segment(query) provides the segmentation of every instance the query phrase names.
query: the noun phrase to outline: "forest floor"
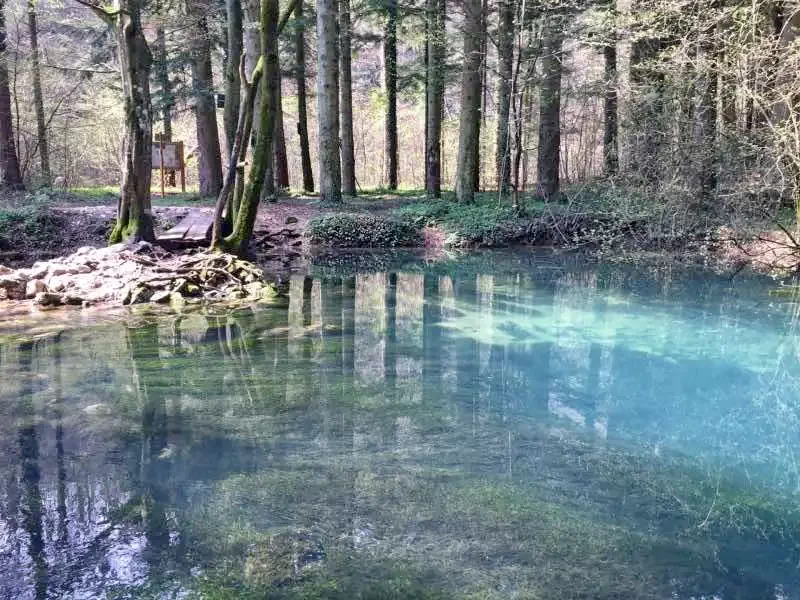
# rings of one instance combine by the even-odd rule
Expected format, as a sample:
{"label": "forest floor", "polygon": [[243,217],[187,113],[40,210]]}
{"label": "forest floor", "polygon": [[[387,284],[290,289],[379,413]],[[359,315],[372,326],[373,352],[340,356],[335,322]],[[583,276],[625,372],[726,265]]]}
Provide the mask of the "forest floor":
{"label": "forest floor", "polygon": [[[691,231],[687,228],[664,229],[647,207],[611,208],[596,197],[551,205],[524,197],[521,211],[513,208],[509,198],[498,198],[497,193],[481,193],[472,205],[460,205],[447,196],[442,200],[427,200],[420,191],[385,192],[368,190],[338,206],[324,205],[314,196],[290,195],[260,206],[253,247],[259,262],[267,271],[278,272],[300,268],[316,247],[350,248],[423,247],[430,250],[502,247],[525,244],[555,246],[574,251],[586,251],[613,260],[666,260],[710,264],[715,267],[736,269],[748,263],[761,270],[796,269],[800,261],[800,254],[788,235],[765,223],[763,233],[740,235],[732,228],[717,227]],[[117,195],[111,188],[87,188],[68,191],[51,190],[0,195],[0,264],[15,267],[29,266],[36,261],[66,255],[83,246],[103,246],[115,219]],[[212,211],[213,199],[190,194],[153,195],[153,211],[157,232],[168,230],[191,211]]]}

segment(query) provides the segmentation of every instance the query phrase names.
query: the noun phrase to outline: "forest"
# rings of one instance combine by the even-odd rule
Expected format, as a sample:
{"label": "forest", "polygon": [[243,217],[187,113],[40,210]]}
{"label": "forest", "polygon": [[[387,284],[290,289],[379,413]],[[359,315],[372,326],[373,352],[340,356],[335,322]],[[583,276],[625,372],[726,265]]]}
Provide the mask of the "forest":
{"label": "forest", "polygon": [[[447,223],[466,245],[497,245],[541,241],[598,245],[634,240],[641,246],[661,248],[704,238],[782,230],[780,245],[794,252],[794,215],[800,200],[800,137],[797,104],[799,4],[791,1],[549,0],[470,0],[465,2],[374,0],[302,2],[128,0],[115,2],[29,0],[4,2],[0,27],[0,167],[7,190],[63,190],[86,195],[119,187],[115,226],[107,234],[111,241],[156,239],[152,196],[159,194],[159,168],[153,169],[159,143],[178,141],[186,148],[185,175],[195,198],[215,201],[212,247],[246,256],[258,225],[259,205],[299,196],[347,213],[359,197],[375,199],[363,212],[386,213],[386,198],[402,198],[401,219],[417,226]],[[355,245],[387,246],[386,240],[358,240]],[[165,185],[174,192],[176,172],[168,171]],[[371,228],[355,218],[350,229]]]}

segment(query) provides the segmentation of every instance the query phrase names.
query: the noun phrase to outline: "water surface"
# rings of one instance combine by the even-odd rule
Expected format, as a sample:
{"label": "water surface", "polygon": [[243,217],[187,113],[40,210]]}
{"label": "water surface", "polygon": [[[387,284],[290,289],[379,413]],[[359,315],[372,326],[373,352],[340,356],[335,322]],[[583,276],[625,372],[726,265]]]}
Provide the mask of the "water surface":
{"label": "water surface", "polygon": [[119,318],[33,340],[7,337],[0,344],[0,598],[677,598],[800,598],[800,481],[796,453],[800,439],[800,370],[793,303],[770,299],[764,280],[740,275],[733,280],[703,272],[596,265],[532,255],[486,254],[441,265],[414,264],[391,272],[322,270],[314,277],[292,277],[286,305],[189,316]]}

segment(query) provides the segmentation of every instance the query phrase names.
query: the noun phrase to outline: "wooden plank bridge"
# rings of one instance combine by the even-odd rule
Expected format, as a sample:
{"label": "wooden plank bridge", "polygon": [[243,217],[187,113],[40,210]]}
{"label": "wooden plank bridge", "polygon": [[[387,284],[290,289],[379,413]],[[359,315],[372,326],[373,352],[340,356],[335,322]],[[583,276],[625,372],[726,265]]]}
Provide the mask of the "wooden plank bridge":
{"label": "wooden plank bridge", "polygon": [[158,236],[157,240],[160,245],[167,247],[185,247],[200,246],[210,242],[213,223],[213,213],[205,211],[192,211],[172,228]]}

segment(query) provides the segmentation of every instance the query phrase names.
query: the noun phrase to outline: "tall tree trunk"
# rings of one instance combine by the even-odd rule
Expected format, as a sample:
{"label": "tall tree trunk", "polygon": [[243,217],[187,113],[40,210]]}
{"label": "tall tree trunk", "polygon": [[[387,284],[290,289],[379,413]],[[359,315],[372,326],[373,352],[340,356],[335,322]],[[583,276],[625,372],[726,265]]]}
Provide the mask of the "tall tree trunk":
{"label": "tall tree trunk", "polygon": [[338,32],[338,0],[317,0],[317,52],[318,58],[317,81],[319,168],[320,192],[321,199],[326,202],[341,202],[341,180],[339,142],[339,111],[338,66],[339,60],[338,51],[339,47]]}
{"label": "tall tree trunk", "polygon": [[345,195],[356,196],[355,156],[353,126],[352,79],[352,72],[351,65],[352,59],[351,40],[352,32],[350,12],[350,0],[340,0],[340,73],[341,145],[342,190]]}
{"label": "tall tree trunk", "polygon": [[459,127],[459,144],[456,180],[456,197],[459,202],[473,202],[475,189],[475,173],[478,167],[476,160],[480,125],[481,89],[481,76],[482,18],[483,8],[481,0],[464,0],[464,64],[462,70],[461,99],[461,111]]}
{"label": "tall tree trunk", "polygon": [[225,77],[225,94],[224,121],[227,151],[230,155],[234,145],[241,97],[240,98],[241,82],[239,73],[240,69],[240,61],[243,50],[243,16],[241,0],[225,0],[227,23],[227,61]]}
{"label": "tall tree trunk", "polygon": [[515,4],[514,0],[500,0],[498,40],[498,61],[499,65],[498,80],[498,109],[496,163],[496,173],[499,190],[501,194],[506,193],[509,187],[511,170],[510,135],[510,125],[509,118],[511,103],[514,53],[514,24]]}
{"label": "tall tree trunk", "polygon": [[545,199],[557,198],[559,191],[560,145],[560,96],[562,71],[561,52],[563,40],[559,31],[554,30],[554,24],[550,22],[544,45],[544,51],[542,59],[543,78],[540,89],[540,107],[537,173],[537,195]]}
{"label": "tall tree trunk", "polygon": [[475,168],[473,172],[473,188],[475,192],[479,192],[481,188],[481,131],[486,117],[488,64],[486,59],[488,47],[487,26],[487,21],[489,6],[489,0],[483,0],[481,11],[480,30],[480,87],[479,118],[477,124],[476,138],[474,147],[475,159]]}
{"label": "tall tree trunk", "polygon": [[282,101],[282,89],[280,71],[279,66],[278,84],[275,91],[276,95],[276,107],[277,111],[276,118],[275,145],[275,162],[274,166],[275,180],[275,185],[278,190],[290,188],[287,151],[284,131]]}
{"label": "tall tree trunk", "polygon": [[150,190],[152,171],[152,107],[150,91],[150,73],[153,61],[144,33],[141,21],[141,0],[129,0],[123,5],[117,4],[115,8],[120,10],[112,17],[104,16],[114,22],[124,94],[125,114],[124,161],[121,180],[121,190],[117,222],[110,236],[111,243],[127,240],[134,241],[155,241],[152,215]]}
{"label": "tall tree trunk", "polygon": [[216,112],[216,106],[213,91],[213,77],[211,55],[211,43],[206,14],[208,7],[200,0],[192,0],[189,5],[192,18],[196,20],[192,52],[192,73],[198,152],[198,169],[200,194],[204,196],[216,196],[222,188],[222,163]]}
{"label": "tall tree trunk", "polygon": [[6,62],[7,52],[7,36],[5,20],[5,0],[0,0],[0,170],[0,185],[15,188],[24,188],[16,150],[11,105],[11,97],[8,70]]}
{"label": "tall tree trunk", "polygon": [[[698,183],[700,199],[704,208],[712,206],[716,193],[718,176],[717,123],[718,112],[717,108],[718,98],[718,43],[714,36],[719,30],[716,28],[707,34],[701,45],[701,49],[706,67],[703,76],[703,84],[698,111],[698,123],[697,144],[700,160],[698,171]],[[718,10],[719,5],[717,0],[712,0],[708,8],[713,11]]]}
{"label": "tall tree trunk", "polygon": [[308,135],[307,112],[307,100],[305,79],[306,75],[305,58],[305,32],[306,24],[303,9],[304,0],[298,0],[295,9],[296,28],[295,33],[295,52],[296,59],[295,76],[298,100],[298,117],[297,128],[300,144],[303,179],[303,190],[310,193],[314,191],[314,183],[310,155],[310,148]]}
{"label": "tall tree trunk", "polygon": [[385,126],[386,181],[388,190],[397,190],[398,182],[398,143],[397,120],[397,0],[386,0],[387,15],[386,19],[383,44],[384,54],[386,107]]}
{"label": "tall tree trunk", "polygon": [[[172,87],[169,75],[169,68],[167,54],[166,37],[163,24],[160,20],[156,28],[156,44],[157,58],[155,61],[156,77],[161,90],[161,112],[164,140],[171,140],[173,136],[171,114],[174,103],[174,99],[172,93]],[[176,185],[176,173],[174,170],[167,173],[167,184],[173,187]],[[157,10],[161,13],[162,9],[160,3]],[[159,16],[163,21],[163,13]]]}
{"label": "tall tree trunk", "polygon": [[37,144],[39,152],[42,174],[42,181],[45,186],[51,185],[51,177],[48,140],[42,92],[38,42],[38,32],[36,8],[36,0],[28,0],[28,23],[32,62],[32,78],[37,127]]}
{"label": "tall tree trunk", "polygon": [[613,39],[603,47],[604,63],[604,147],[604,172],[606,176],[612,176],[617,174],[619,166],[618,149],[618,99],[616,35],[614,31]]}
{"label": "tall tree trunk", "polygon": [[260,80],[261,88],[261,101],[258,135],[246,189],[237,213],[233,231],[223,242],[223,248],[241,255],[246,255],[255,224],[258,207],[266,175],[268,165],[272,165],[274,146],[275,125],[277,114],[277,100],[276,87],[279,83],[278,54],[277,38],[278,34],[278,0],[262,0],[260,11],[260,35],[261,57],[263,61],[263,75]]}
{"label": "tall tree trunk", "polygon": [[426,83],[427,89],[426,99],[427,103],[426,112],[426,171],[425,176],[426,194],[430,197],[437,198],[441,197],[441,148],[442,120],[444,93],[444,68],[446,44],[445,32],[446,0],[426,0],[428,26]]}

